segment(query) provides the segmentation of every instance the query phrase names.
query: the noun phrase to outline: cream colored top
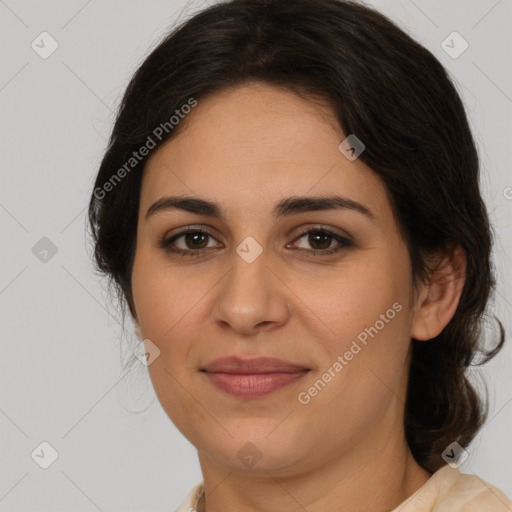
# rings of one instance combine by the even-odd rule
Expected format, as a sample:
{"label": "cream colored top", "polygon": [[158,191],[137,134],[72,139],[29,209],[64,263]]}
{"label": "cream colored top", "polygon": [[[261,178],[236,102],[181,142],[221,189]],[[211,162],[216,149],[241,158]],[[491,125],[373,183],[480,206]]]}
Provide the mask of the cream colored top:
{"label": "cream colored top", "polygon": [[[512,503],[503,492],[475,475],[471,474],[462,474],[459,469],[453,469],[448,465],[436,471],[423,486],[410,497],[390,512],[512,512]],[[200,482],[192,489],[175,512],[196,512],[196,505],[202,493],[204,482]]]}

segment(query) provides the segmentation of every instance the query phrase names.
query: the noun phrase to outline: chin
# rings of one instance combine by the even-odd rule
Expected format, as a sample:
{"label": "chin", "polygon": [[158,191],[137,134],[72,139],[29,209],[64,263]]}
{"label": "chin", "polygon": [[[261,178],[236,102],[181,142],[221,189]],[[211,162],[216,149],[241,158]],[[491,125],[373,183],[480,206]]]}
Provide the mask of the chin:
{"label": "chin", "polygon": [[[295,465],[301,457],[297,450],[300,445],[299,438],[289,434],[285,429],[278,433],[272,431],[276,428],[274,422],[269,429],[268,422],[263,420],[264,429],[254,428],[238,429],[236,433],[225,426],[234,438],[223,438],[222,442],[217,439],[203,444],[204,447],[210,444],[211,448],[206,449],[210,457],[218,463],[228,467],[235,471],[243,471],[260,472],[283,470]],[[249,420],[254,425],[255,419]]]}

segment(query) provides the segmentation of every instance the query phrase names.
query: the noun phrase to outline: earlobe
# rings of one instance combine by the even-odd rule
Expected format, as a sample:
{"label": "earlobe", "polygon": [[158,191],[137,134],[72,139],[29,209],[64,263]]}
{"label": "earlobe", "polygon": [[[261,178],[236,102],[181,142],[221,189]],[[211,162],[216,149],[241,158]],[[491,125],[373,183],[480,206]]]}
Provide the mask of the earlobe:
{"label": "earlobe", "polygon": [[426,285],[418,300],[417,309],[414,317],[411,334],[412,338],[425,341],[437,337],[451,320],[456,312],[464,287],[466,275],[466,259],[464,250],[459,245],[445,255],[430,276],[430,282]]}

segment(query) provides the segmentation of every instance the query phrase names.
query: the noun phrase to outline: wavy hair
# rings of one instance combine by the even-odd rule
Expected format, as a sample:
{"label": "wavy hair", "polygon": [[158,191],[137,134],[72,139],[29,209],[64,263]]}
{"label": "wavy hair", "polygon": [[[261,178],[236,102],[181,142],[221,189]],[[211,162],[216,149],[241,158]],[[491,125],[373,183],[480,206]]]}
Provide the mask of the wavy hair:
{"label": "wavy hair", "polygon": [[[481,365],[500,351],[506,336],[499,320],[499,340],[494,348],[485,353],[482,334],[487,305],[495,285],[491,261],[492,231],[479,187],[479,158],[462,102],[445,69],[435,57],[384,15],[358,2],[338,0],[230,0],[211,5],[171,30],[142,62],[129,83],[121,103],[107,149],[100,164],[89,206],[89,219],[97,271],[107,276],[122,302],[134,316],[131,282],[141,182],[146,156],[127,172],[125,163],[146,143],[156,127],[166,125],[173,114],[194,97],[197,101],[217,91],[255,81],[285,87],[308,98],[323,99],[329,104],[345,134],[355,134],[367,147],[359,157],[383,180],[399,227],[410,254],[413,282],[426,281],[431,271],[426,258],[457,245],[463,248],[467,261],[466,280],[459,304],[453,319],[437,337],[426,342],[413,339],[404,422],[406,438],[415,459],[425,469],[434,473],[444,463],[440,454],[454,440],[467,447],[481,427],[488,413],[486,398],[481,398],[468,379],[467,368],[475,362],[478,353],[484,353]],[[157,145],[163,144],[186,126],[187,118],[172,129],[162,131]],[[124,165],[123,179],[111,181]]]}

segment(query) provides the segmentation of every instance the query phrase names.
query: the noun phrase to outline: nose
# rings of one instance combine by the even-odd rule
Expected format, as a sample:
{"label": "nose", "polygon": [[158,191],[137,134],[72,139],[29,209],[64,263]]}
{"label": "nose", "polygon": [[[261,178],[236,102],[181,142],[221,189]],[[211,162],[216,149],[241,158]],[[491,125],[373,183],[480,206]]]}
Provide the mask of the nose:
{"label": "nose", "polygon": [[290,313],[287,295],[288,289],[278,277],[278,271],[270,269],[268,259],[264,251],[256,260],[249,263],[234,252],[232,259],[232,267],[220,284],[214,307],[214,320],[224,329],[230,328],[240,334],[248,335],[255,334],[262,330],[269,330],[285,324]]}

